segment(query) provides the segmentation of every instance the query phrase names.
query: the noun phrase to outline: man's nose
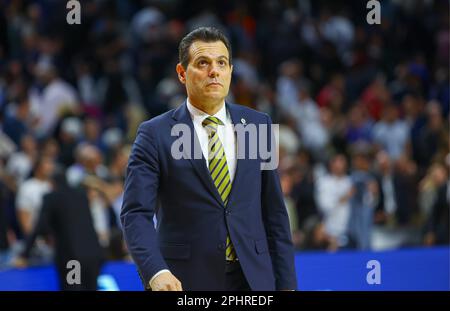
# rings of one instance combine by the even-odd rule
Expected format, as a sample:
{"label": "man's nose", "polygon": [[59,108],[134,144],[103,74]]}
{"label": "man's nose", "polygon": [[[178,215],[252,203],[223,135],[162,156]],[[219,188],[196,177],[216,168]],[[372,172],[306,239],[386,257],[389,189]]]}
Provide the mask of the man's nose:
{"label": "man's nose", "polygon": [[213,78],[218,76],[219,74],[218,65],[214,63],[212,63],[210,68],[209,75],[209,76]]}

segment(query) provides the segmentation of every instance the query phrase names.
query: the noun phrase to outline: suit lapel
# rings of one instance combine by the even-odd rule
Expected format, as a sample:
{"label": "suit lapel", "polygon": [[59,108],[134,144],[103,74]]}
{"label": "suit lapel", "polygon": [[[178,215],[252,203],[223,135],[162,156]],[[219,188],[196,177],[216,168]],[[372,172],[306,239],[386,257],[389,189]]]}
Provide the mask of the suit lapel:
{"label": "suit lapel", "polygon": [[[188,159],[191,163],[203,184],[219,203],[223,206],[222,200],[214,184],[212,179],[208,168],[206,165],[206,160],[203,155],[201,151],[200,143],[197,135],[189,112],[187,108],[186,102],[185,102],[173,112],[172,117],[172,126],[176,124],[185,124],[189,126],[191,135],[191,146],[193,146],[190,155],[184,148],[184,157]],[[201,158],[196,159],[194,156],[194,150],[200,150]]]}
{"label": "suit lapel", "polygon": [[[238,152],[239,148],[243,148],[245,146],[239,146],[238,139],[235,131],[236,156],[236,169],[229,198],[228,202],[228,206],[231,206],[230,201],[231,203],[236,193],[241,187],[240,179],[242,181],[241,175],[244,167],[246,163],[245,159],[238,159]],[[240,113],[238,109],[233,104],[226,103],[227,110],[229,111],[233,125],[241,124],[241,121],[243,117]]]}

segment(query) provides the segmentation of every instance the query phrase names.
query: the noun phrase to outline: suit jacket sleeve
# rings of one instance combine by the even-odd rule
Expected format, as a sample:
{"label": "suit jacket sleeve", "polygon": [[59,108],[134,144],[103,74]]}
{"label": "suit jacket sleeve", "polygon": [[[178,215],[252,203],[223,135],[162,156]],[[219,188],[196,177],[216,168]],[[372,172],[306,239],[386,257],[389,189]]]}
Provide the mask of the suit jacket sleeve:
{"label": "suit jacket sleeve", "polygon": [[157,204],[160,171],[159,166],[157,143],[155,133],[148,124],[144,123],[139,126],[136,139],[133,145],[128,164],[125,183],[123,203],[121,213],[121,219],[125,240],[131,255],[138,268],[141,277],[146,289],[150,280],[158,271],[168,268],[160,252],[157,241],[157,234],[154,226],[153,219]]}
{"label": "suit jacket sleeve", "polygon": [[[277,169],[270,170],[262,170],[262,185],[261,198],[263,219],[268,240],[268,243],[274,271],[277,290],[289,290],[297,289],[296,275],[294,261],[294,250],[292,242],[288,216],[284,201]],[[268,136],[269,148],[275,148],[270,145],[270,141],[274,142],[274,137],[272,132],[272,140],[269,139],[272,131],[268,131]],[[270,129],[272,125],[270,117],[268,116],[268,128]]]}

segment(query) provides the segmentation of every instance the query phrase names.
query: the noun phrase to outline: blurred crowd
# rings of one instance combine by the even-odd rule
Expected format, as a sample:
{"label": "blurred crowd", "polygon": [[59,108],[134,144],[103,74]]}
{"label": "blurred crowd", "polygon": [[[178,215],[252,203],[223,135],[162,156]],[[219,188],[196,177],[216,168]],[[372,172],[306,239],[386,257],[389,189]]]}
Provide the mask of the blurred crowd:
{"label": "blurred crowd", "polygon": [[[410,1],[381,1],[381,25],[368,25],[366,3],[362,1],[263,0],[237,1],[137,0],[81,0],[81,25],[67,25],[66,1],[46,0],[5,0],[0,5],[0,266],[10,264],[14,256],[24,251],[27,238],[33,235],[42,213],[43,197],[55,191],[55,171],[64,172],[68,187],[81,191],[86,195],[93,226],[106,259],[124,259],[128,256],[122,240],[119,217],[127,160],[137,127],[142,121],[179,106],[185,99],[184,87],[178,82],[175,70],[178,43],[187,32],[199,26],[214,26],[224,31],[232,42],[234,70],[229,100],[270,114],[274,123],[280,124],[280,177],[295,246],[299,250],[334,250],[343,249],[374,250],[425,245],[449,244],[449,13],[449,4],[447,0]],[[44,234],[36,242],[30,256],[45,262],[55,243]]]}

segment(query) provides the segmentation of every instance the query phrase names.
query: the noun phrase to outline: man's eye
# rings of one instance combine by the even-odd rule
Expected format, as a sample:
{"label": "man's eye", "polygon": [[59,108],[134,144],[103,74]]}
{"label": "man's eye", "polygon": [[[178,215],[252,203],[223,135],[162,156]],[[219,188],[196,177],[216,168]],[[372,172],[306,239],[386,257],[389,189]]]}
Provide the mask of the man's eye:
{"label": "man's eye", "polygon": [[207,65],[207,62],[205,60],[201,60],[201,62],[200,60],[198,64],[201,66],[203,66]]}
{"label": "man's eye", "polygon": [[224,66],[226,65],[226,62],[222,60],[220,62],[219,60],[219,65]]}

